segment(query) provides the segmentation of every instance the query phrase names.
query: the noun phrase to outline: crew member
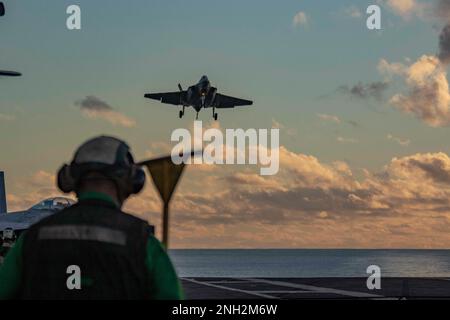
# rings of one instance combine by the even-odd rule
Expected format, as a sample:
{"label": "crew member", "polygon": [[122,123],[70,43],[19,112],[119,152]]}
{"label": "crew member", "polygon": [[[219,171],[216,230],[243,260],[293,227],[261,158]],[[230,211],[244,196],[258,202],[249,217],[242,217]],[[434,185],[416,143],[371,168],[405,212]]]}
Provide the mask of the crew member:
{"label": "crew member", "polygon": [[152,234],[150,226],[144,221],[122,211],[121,207],[128,197],[141,191],[145,182],[145,173],[134,161],[127,144],[113,137],[101,136],[83,143],[76,152],[72,162],[59,170],[57,179],[58,187],[64,192],[75,192],[79,201],[76,204],[42,220],[22,234],[7,255],[0,269],[0,299],[182,299],[182,291],[178,277],[168,256],[160,243]]}

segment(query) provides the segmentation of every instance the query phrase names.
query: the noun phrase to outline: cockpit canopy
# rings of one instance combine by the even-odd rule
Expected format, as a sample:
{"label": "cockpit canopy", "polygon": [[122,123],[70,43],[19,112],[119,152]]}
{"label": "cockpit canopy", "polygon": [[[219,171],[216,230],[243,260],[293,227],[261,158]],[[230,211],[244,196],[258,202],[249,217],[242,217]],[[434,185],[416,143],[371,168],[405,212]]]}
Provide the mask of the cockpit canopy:
{"label": "cockpit canopy", "polygon": [[52,198],[46,199],[42,201],[30,208],[30,210],[53,210],[58,211],[70,206],[74,204],[76,202],[73,200],[68,198],[60,197],[54,197],[56,198]]}

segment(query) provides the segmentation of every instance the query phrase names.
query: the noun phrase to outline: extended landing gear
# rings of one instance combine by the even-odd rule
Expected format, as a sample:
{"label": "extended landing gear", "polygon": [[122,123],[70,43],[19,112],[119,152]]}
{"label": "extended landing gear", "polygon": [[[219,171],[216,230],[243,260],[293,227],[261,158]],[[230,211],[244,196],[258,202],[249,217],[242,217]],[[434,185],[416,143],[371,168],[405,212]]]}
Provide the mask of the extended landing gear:
{"label": "extended landing gear", "polygon": [[185,110],[185,106],[183,106],[183,109],[179,111],[179,118],[181,119],[184,115]]}
{"label": "extended landing gear", "polygon": [[213,117],[216,122],[218,118],[218,114],[215,112],[215,107],[213,107]]}
{"label": "extended landing gear", "polygon": [[196,112],[196,120],[198,120],[198,116],[199,112]]}

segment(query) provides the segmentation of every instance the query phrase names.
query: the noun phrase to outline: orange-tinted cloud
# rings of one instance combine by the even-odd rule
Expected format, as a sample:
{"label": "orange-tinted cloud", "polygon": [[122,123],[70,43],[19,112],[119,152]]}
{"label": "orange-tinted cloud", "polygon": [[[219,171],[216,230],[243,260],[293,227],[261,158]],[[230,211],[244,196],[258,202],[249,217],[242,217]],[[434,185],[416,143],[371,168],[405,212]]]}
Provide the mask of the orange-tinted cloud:
{"label": "orange-tinted cloud", "polygon": [[436,56],[424,55],[408,67],[398,63],[391,64],[382,59],[379,65],[379,70],[389,75],[394,74],[402,76],[408,89],[408,93],[402,93],[396,94],[390,99],[390,103],[403,112],[414,115],[429,125],[435,127],[447,126],[450,125],[450,97],[449,86],[445,67]]}
{"label": "orange-tinted cloud", "polygon": [[16,193],[7,193],[8,211],[20,211],[29,209],[30,207],[47,198],[59,196],[64,196],[56,187],[54,175],[43,170],[39,170],[29,177],[23,180],[17,181],[15,190],[16,189],[22,190]]}
{"label": "orange-tinted cloud", "polygon": [[[345,162],[324,163],[314,156],[296,153],[281,146],[280,153],[280,173],[274,176],[259,176],[256,169],[245,166],[213,166],[208,170],[199,170],[194,164],[188,167],[171,204],[171,242],[174,247],[220,248],[241,247],[336,247],[387,248],[401,247],[424,248],[448,248],[450,244],[450,157],[444,153],[422,153],[391,159],[379,173],[366,170],[356,172]],[[143,193],[130,199],[124,209],[155,224],[159,235],[161,202],[150,181]],[[32,188],[35,192],[8,196],[10,201],[21,208],[31,205],[43,198],[53,195],[55,190],[53,176],[41,170],[21,184]]]}
{"label": "orange-tinted cloud", "polygon": [[107,121],[114,125],[125,127],[132,127],[136,126],[136,121],[133,119],[113,109],[109,104],[94,96],[88,96],[83,99],[75,102],[75,105],[79,106],[82,113],[86,118],[93,119],[102,119]]}
{"label": "orange-tinted cloud", "polygon": [[[275,177],[262,177],[249,170],[225,176],[218,174],[195,189],[181,188],[173,204],[172,214],[174,245],[181,247],[371,247],[448,247],[450,243],[450,158],[445,153],[416,154],[411,156],[392,159],[381,172],[373,173],[365,170],[363,179],[357,179],[349,166],[343,162],[324,164],[315,157],[296,153],[283,148],[280,152],[281,172]],[[218,173],[221,168],[216,166]]]}

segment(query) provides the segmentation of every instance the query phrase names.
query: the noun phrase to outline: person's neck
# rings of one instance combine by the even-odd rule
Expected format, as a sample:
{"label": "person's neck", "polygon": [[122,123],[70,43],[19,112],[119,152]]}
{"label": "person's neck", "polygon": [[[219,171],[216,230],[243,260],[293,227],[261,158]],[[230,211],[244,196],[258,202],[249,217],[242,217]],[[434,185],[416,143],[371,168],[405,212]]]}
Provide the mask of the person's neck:
{"label": "person's neck", "polygon": [[122,208],[122,203],[118,198],[116,192],[111,192],[110,190],[90,189],[85,189],[81,191],[80,190],[79,197],[78,195],[79,200],[88,199],[99,199],[107,201],[115,204],[118,208]]}

